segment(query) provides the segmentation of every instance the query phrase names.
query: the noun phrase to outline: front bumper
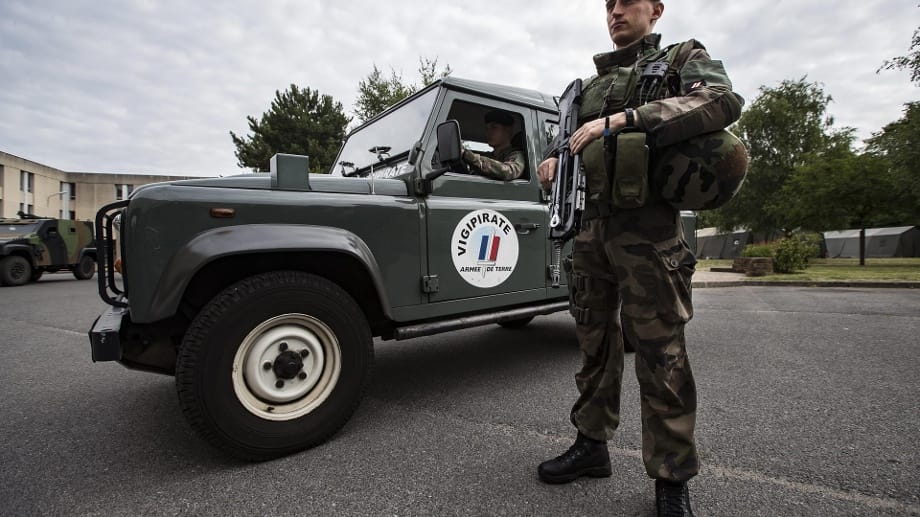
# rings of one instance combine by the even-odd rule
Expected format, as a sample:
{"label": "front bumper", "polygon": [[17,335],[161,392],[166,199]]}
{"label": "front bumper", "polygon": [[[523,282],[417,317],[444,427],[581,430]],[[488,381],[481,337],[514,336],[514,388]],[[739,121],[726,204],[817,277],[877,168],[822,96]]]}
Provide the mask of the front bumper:
{"label": "front bumper", "polygon": [[121,333],[124,319],[128,317],[128,309],[124,307],[110,307],[97,318],[90,331],[89,335],[92,351],[92,358],[94,362],[107,361],[118,361],[122,359],[122,344]]}

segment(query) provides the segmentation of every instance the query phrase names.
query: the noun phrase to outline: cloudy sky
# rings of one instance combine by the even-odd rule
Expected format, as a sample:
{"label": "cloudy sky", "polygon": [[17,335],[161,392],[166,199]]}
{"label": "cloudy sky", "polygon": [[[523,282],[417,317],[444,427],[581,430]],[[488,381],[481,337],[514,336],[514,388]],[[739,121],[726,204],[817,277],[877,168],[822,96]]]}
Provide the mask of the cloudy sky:
{"label": "cloudy sky", "polygon": [[[259,115],[268,108],[275,91],[294,83],[332,95],[351,114],[358,83],[374,66],[401,71],[406,79],[416,80],[419,55],[438,59],[460,77],[531,88],[557,95],[572,78],[592,74],[592,54],[610,49],[602,0],[530,1],[523,0],[440,2],[425,0],[380,1],[356,0],[231,0],[203,2],[184,0],[0,0],[0,151],[69,171],[120,172],[188,175],[225,175],[239,172],[228,131],[247,135],[246,115]],[[821,83],[834,100],[829,110],[838,125],[854,127],[862,139],[900,117],[904,102],[920,100],[920,89],[911,85],[907,72],[875,72],[885,59],[907,53],[914,30],[920,25],[918,0],[665,0],[666,11],[657,28],[666,43],[694,37],[704,42],[713,56],[724,61],[738,92],[751,101],[761,87],[804,76]]]}

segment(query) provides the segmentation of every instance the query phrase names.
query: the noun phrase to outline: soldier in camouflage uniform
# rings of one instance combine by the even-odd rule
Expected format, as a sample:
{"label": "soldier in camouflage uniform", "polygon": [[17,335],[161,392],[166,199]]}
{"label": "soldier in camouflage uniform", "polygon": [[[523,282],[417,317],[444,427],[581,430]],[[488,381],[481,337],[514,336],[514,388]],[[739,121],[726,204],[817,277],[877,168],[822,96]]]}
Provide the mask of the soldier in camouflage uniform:
{"label": "soldier in camouflage uniform", "polygon": [[[568,285],[575,290],[573,310],[584,365],[575,378],[580,395],[571,411],[571,421],[579,432],[574,445],[564,454],[541,464],[537,473],[544,482],[565,483],[582,476],[602,477],[612,475],[606,443],[618,426],[625,337],[636,349],[635,366],[641,394],[643,460],[649,476],[656,480],[656,503],[659,515],[692,515],[686,481],[698,473],[699,459],[694,440],[696,389],[685,346],[684,327],[693,315],[690,287],[696,260],[685,241],[678,211],[652,190],[640,207],[625,208],[614,202],[602,147],[606,127],[612,134],[628,126],[648,133],[654,159],[655,149],[727,127],[739,118],[744,99],[734,93],[720,61],[711,60],[704,47],[694,40],[664,49],[659,48],[660,36],[651,32],[665,7],[657,0],[606,0],[608,30],[616,50],[594,56],[598,74],[585,82],[578,129],[570,141],[572,153],[582,153],[587,187],[587,201],[580,233],[575,237],[573,277]],[[650,62],[668,61],[668,73],[657,90],[638,79]],[[537,174],[545,188],[550,186],[556,171],[557,159],[550,157],[541,164]]]}
{"label": "soldier in camouflage uniform", "polygon": [[505,181],[510,181],[521,176],[525,167],[526,161],[523,151],[512,145],[512,140],[514,128],[514,120],[512,115],[506,111],[492,110],[485,115],[487,142],[493,148],[493,152],[484,155],[465,149],[463,153],[463,159],[471,167],[475,173],[494,179]]}

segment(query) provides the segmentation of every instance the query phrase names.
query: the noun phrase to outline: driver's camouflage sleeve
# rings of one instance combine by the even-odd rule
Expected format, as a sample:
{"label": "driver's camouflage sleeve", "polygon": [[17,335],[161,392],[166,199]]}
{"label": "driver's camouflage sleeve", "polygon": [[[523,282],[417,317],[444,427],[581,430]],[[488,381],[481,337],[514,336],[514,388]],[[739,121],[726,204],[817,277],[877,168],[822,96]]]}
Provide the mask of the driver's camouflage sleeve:
{"label": "driver's camouflage sleeve", "polygon": [[473,168],[475,173],[483,175],[493,179],[504,181],[509,181],[520,177],[525,169],[526,160],[523,152],[513,147],[497,153],[492,157],[481,155],[467,149],[463,153],[463,159]]}

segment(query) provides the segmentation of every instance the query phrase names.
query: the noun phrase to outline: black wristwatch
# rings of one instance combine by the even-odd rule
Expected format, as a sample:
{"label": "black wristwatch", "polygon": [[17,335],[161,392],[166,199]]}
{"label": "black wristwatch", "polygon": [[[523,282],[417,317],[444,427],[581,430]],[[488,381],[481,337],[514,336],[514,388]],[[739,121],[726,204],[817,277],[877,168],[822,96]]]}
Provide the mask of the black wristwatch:
{"label": "black wristwatch", "polygon": [[626,127],[635,127],[635,120],[634,109],[630,108],[626,108],[624,111],[626,119]]}

